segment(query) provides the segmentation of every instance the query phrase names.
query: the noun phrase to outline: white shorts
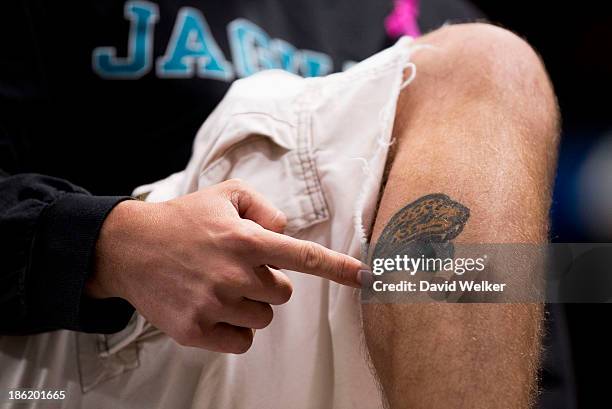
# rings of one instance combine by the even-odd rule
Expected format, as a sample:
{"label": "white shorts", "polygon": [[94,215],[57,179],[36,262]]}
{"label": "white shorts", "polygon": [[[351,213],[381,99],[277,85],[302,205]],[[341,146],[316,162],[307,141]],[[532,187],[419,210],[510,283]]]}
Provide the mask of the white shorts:
{"label": "white shorts", "polygon": [[[243,355],[222,354],[178,345],[136,314],[126,329],[115,335],[100,335],[61,331],[26,337],[0,337],[0,389],[23,387],[65,390],[68,399],[50,404],[40,400],[22,407],[101,408],[223,408],[307,409],[318,408],[380,408],[383,402],[374,376],[370,369],[361,326],[359,291],[308,275],[285,271],[295,287],[290,302],[274,308],[274,319],[270,326],[257,332],[251,349]],[[134,193],[150,192],[147,201],[164,201],[231,178],[239,178],[256,188],[288,216],[286,233],[358,257],[371,228],[392,131],[397,98],[404,82],[403,71],[411,64],[412,39],[402,38],[392,47],[340,73],[320,78],[304,79],[280,70],[266,71],[235,82],[214,112],[209,116],[195,139],[192,158],[185,170],[153,184],[139,187]]]}

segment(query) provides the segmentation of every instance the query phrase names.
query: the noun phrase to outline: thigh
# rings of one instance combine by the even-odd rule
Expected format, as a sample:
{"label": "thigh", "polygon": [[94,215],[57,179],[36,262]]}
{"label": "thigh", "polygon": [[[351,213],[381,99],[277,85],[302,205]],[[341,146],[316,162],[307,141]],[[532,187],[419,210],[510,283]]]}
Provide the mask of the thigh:
{"label": "thigh", "polygon": [[[541,243],[545,241],[557,139],[557,118],[554,96],[543,68],[536,55],[521,39],[498,28],[477,25],[444,28],[419,40],[435,46],[413,57],[419,71],[416,78],[400,97],[396,117],[394,152],[372,235],[374,242],[390,243],[391,233],[404,246],[419,240],[476,244],[499,243]],[[528,402],[533,384],[539,341],[541,310],[539,305],[485,304],[456,305],[442,304],[372,304],[363,307],[367,343],[379,376],[394,407],[426,407],[430,396],[438,396],[440,408],[456,397],[476,387],[497,393],[501,402]],[[512,265],[489,265],[529,285],[530,270],[518,262]]]}

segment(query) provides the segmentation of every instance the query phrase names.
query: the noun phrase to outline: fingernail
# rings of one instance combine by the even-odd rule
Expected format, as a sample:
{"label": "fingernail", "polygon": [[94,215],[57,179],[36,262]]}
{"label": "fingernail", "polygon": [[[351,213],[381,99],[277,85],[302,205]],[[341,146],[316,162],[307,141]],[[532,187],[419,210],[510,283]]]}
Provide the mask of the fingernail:
{"label": "fingernail", "polygon": [[358,273],[357,277],[358,283],[362,289],[371,287],[374,281],[374,277],[373,275],[367,266],[365,267],[367,268],[362,268]]}

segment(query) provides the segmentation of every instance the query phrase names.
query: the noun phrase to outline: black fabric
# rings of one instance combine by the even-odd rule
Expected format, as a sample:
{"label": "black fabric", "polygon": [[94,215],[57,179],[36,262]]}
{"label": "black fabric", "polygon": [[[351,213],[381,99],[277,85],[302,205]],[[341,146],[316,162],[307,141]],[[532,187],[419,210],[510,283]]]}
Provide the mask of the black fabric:
{"label": "black fabric", "polygon": [[451,24],[464,23],[485,20],[485,16],[480,10],[467,0],[422,0],[418,22],[423,34],[438,28],[445,23],[453,23]]}
{"label": "black fabric", "polygon": [[36,174],[20,174],[13,176],[0,176],[0,244],[2,259],[0,266],[0,332],[6,334],[24,334],[62,328],[98,332],[116,332],[126,325],[133,312],[132,307],[123,300],[92,300],[82,295],[83,285],[91,271],[92,257],[98,232],[106,216],[114,206],[127,197],[96,197],[64,180]]}
{"label": "black fabric", "polygon": [[[63,193],[58,199],[44,209],[36,233],[31,268],[25,279],[32,284],[27,286],[32,294],[28,299],[29,313],[36,327],[51,329],[55,327],[80,330],[86,332],[115,332],[121,330],[127,323],[134,310],[125,300],[118,299],[96,300],[81,296],[85,281],[91,271],[96,238],[106,216],[114,206],[127,197],[103,196],[92,196],[76,193]],[[73,274],[74,270],[85,274]]]}

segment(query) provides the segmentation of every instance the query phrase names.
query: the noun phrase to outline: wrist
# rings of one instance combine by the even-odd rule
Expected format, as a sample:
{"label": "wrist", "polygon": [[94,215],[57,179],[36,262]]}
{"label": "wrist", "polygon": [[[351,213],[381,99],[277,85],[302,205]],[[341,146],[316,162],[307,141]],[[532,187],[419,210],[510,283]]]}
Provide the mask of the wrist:
{"label": "wrist", "polygon": [[124,282],[133,268],[134,260],[130,260],[134,255],[131,250],[137,234],[142,232],[144,226],[141,221],[143,213],[148,204],[135,200],[127,200],[118,204],[108,215],[103,224],[96,242],[92,275],[88,279],[85,285],[85,293],[92,298],[105,298],[118,297],[127,299]]}

